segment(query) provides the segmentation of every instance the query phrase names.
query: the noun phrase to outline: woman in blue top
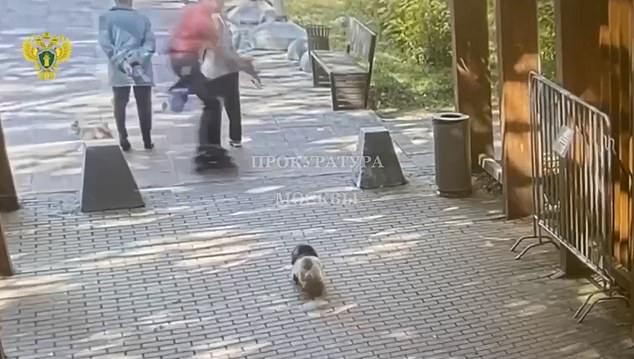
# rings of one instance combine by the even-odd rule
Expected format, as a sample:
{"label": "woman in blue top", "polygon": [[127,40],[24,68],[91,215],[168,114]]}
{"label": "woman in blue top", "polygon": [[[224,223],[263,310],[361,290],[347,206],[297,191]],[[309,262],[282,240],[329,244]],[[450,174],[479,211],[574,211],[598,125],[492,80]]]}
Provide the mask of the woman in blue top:
{"label": "woman in blue top", "polygon": [[151,99],[153,83],[152,60],[155,50],[156,44],[150,21],[146,16],[133,9],[133,0],[115,0],[115,6],[99,17],[99,43],[109,60],[109,78],[114,94],[114,115],[122,149],[127,152],[131,147],[125,125],[126,109],[130,94],[130,88],[133,87],[136,101],[141,131],[145,149],[152,149],[154,146],[151,139],[152,117],[152,103]]}

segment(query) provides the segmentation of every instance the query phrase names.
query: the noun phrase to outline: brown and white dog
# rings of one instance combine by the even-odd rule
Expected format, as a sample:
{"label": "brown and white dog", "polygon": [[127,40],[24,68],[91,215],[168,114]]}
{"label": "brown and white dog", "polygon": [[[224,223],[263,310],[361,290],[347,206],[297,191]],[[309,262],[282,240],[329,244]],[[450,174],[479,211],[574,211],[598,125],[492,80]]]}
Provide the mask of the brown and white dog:
{"label": "brown and white dog", "polygon": [[325,287],[321,261],[313,247],[305,244],[300,244],[292,251],[292,276],[295,284],[299,285],[304,293],[311,299],[319,297],[324,294]]}

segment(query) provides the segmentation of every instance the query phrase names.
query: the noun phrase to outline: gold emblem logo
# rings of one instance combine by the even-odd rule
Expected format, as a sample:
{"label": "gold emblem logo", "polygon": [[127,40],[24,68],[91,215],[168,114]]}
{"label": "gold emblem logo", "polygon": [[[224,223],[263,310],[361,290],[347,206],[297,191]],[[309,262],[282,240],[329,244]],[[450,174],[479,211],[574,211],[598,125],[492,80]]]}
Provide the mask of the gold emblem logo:
{"label": "gold emblem logo", "polygon": [[59,64],[63,63],[69,60],[72,52],[72,44],[68,39],[62,36],[51,36],[50,33],[46,32],[41,35],[37,35],[26,39],[23,43],[23,57],[29,62],[33,63],[35,68],[38,73],[38,77],[42,80],[52,80],[56,78],[56,72],[59,68]]}

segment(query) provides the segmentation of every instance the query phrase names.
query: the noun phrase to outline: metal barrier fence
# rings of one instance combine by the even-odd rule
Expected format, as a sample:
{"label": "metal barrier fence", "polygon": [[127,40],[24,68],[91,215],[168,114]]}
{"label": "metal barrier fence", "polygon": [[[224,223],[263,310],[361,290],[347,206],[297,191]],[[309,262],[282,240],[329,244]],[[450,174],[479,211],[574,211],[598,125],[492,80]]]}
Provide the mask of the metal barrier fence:
{"label": "metal barrier fence", "polygon": [[[626,299],[619,295],[615,295],[615,285],[611,273],[613,226],[613,184],[612,179],[614,142],[612,138],[609,117],[553,82],[538,74],[532,73],[529,80],[531,131],[531,146],[533,189],[533,235],[520,238],[512,248],[512,252],[524,239],[535,238],[540,241],[529,246],[515,258],[520,259],[530,248],[548,243],[564,247],[590,269],[598,275],[603,289],[599,292],[608,292],[608,299]],[[593,293],[574,315],[581,322],[596,303],[586,308]]]}

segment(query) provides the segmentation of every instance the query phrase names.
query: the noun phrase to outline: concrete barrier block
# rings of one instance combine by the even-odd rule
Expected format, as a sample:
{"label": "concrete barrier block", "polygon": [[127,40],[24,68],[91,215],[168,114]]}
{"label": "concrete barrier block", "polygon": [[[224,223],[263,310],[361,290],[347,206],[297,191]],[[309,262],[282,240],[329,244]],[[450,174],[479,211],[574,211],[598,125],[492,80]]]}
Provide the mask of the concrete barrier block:
{"label": "concrete barrier block", "polygon": [[357,148],[358,160],[354,168],[354,180],[357,187],[363,189],[370,189],[403,185],[408,183],[404,175],[389,132],[385,127],[370,127],[361,129]]}

